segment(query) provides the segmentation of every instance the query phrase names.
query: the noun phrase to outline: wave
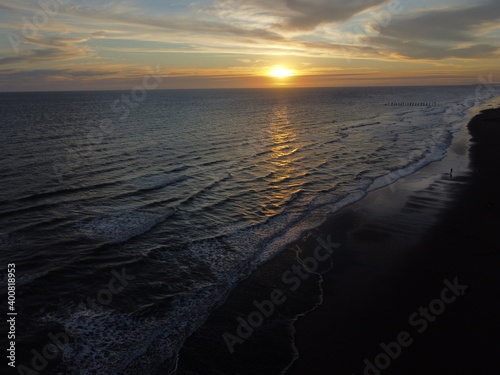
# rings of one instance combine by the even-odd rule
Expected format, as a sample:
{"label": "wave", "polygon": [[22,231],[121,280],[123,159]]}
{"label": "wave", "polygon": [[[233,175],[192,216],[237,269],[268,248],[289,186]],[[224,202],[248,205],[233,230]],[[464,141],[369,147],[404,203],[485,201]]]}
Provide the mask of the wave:
{"label": "wave", "polygon": [[[404,148],[411,143],[412,132],[393,141],[407,142],[400,147],[406,155],[392,165],[383,163],[369,168],[365,164],[357,171],[335,165],[328,169],[329,163],[336,155],[318,165],[315,169],[322,169],[322,175],[335,174],[335,169],[345,173],[337,175],[337,179],[325,180],[329,186],[320,186],[319,194],[292,213],[289,206],[298,206],[309,191],[304,188],[291,191],[282,202],[283,210],[278,214],[251,225],[243,225],[239,222],[218,228],[201,240],[186,242],[184,248],[169,252],[164,243],[153,245],[146,241],[141,256],[167,270],[169,265],[180,268],[190,276],[203,269],[203,276],[185,281],[191,287],[168,296],[170,302],[145,319],[134,314],[110,309],[102,311],[86,306],[67,306],[43,317],[44,321],[59,323],[73,338],[63,349],[64,374],[79,374],[82,369],[88,373],[122,374],[155,373],[158,364],[168,362],[175,363],[175,359],[186,338],[192,334],[240,281],[248,277],[251,272],[308,232],[322,224],[328,216],[361,199],[369,192],[389,184],[412,173],[433,161],[443,157],[451,141],[451,135],[457,122],[447,122],[428,139],[415,144],[414,152]],[[148,232],[175,214],[175,210],[167,209],[163,212],[153,205],[147,208],[99,213],[75,226],[81,238],[112,244],[121,243]],[[402,118],[402,125],[396,119],[358,123],[344,128],[338,135],[342,138],[349,138],[348,129],[365,128],[387,138],[387,134],[399,131],[391,125],[403,126],[412,123],[411,129],[444,113],[441,107],[397,114]],[[157,175],[136,178],[120,182],[119,186],[128,185],[140,191],[154,190],[178,183],[190,177]],[[224,177],[201,183],[181,204],[188,204],[205,193],[213,191],[220,184],[234,178],[220,169],[217,173]],[[264,177],[253,176],[250,168],[247,173],[250,179],[237,187],[239,196],[250,194],[254,183],[260,188],[264,179],[274,177],[270,172]],[[388,141],[386,147],[375,145],[376,154],[392,149]],[[343,184],[343,177],[354,171],[351,185]],[[190,158],[190,161],[204,159],[189,154],[179,158]],[[460,107],[463,122],[468,108]],[[183,166],[173,171],[181,172],[190,167]],[[310,167],[306,166],[311,172],[311,180],[317,176]],[[242,175],[246,168],[231,173]],[[271,151],[266,150],[255,155],[263,156]],[[347,164],[351,161],[350,154],[345,154]],[[210,166],[220,162],[217,161],[203,165]],[[330,143],[332,138],[331,133],[326,139]]]}
{"label": "wave", "polygon": [[370,126],[377,125],[381,124],[380,120],[375,122],[363,123],[355,125],[349,126],[344,127],[340,129],[342,132],[350,129],[354,129],[366,127]]}
{"label": "wave", "polygon": [[192,193],[189,197],[185,198],[180,204],[190,203],[194,201],[196,199],[202,196],[221,184],[222,183],[232,178],[232,176],[229,172],[225,172],[227,173],[222,177],[218,177],[209,182],[207,185],[201,188],[197,191]]}
{"label": "wave", "polygon": [[[29,284],[38,278],[46,276],[49,272],[48,270],[44,270],[46,271],[41,271],[33,273],[29,273],[18,275],[16,277],[16,286],[19,287]],[[5,289],[7,289],[8,281],[8,276],[9,275],[5,274],[0,281],[0,286],[5,287]]]}
{"label": "wave", "polygon": [[[261,223],[234,231],[230,234],[216,238],[194,242],[188,245],[188,253],[182,257],[190,263],[203,264],[213,280],[196,285],[189,291],[173,296],[170,301],[169,307],[153,317],[142,319],[132,315],[108,309],[104,311],[87,306],[69,307],[65,310],[44,316],[42,321],[60,324],[72,339],[63,349],[65,371],[68,375],[79,374],[81,367],[90,373],[129,374],[140,372],[156,373],[158,363],[175,362],[176,357],[184,342],[206,319],[211,311],[225,300],[227,296],[237,283],[249,276],[258,266],[280,253],[285,246],[298,239],[307,231],[324,222],[326,215],[310,212],[304,218],[301,214],[285,212]],[[108,229],[122,225],[123,221],[117,215],[96,219],[83,226],[83,230],[95,237],[121,237]],[[362,193],[358,192],[330,202],[327,211],[334,212],[363,197]]]}
{"label": "wave", "polygon": [[[58,198],[53,200],[56,201],[61,200],[61,196],[76,194],[88,191],[92,189],[96,189],[103,188],[115,185],[115,182],[111,182],[107,183],[101,183],[85,186],[79,186],[69,187],[62,189],[52,190],[26,195],[10,201],[7,203],[17,202],[21,203],[30,202],[34,201],[35,202],[42,200],[53,198]],[[2,204],[7,202],[0,202]]]}
{"label": "wave", "polygon": [[170,209],[168,212],[160,214],[154,212],[150,212],[142,210],[120,211],[80,223],[75,225],[83,237],[91,240],[113,244],[122,243],[132,238],[143,234],[149,231],[164,221],[175,213],[175,209]]}
{"label": "wave", "polygon": [[161,176],[147,176],[143,177],[139,177],[126,181],[125,183],[132,186],[141,191],[153,190],[162,188],[188,179],[188,176],[169,177]]}

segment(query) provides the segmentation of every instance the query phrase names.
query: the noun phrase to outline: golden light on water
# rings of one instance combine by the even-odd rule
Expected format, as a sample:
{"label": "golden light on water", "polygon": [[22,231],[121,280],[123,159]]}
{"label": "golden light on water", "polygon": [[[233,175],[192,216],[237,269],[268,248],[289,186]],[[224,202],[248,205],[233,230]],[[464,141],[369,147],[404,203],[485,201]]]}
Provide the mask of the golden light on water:
{"label": "golden light on water", "polygon": [[271,173],[268,181],[269,187],[267,194],[261,201],[262,213],[268,216],[274,216],[280,214],[285,203],[289,201],[294,193],[303,181],[297,177],[299,173],[299,168],[296,163],[299,158],[296,154],[298,148],[296,144],[297,138],[294,127],[289,117],[289,110],[287,105],[277,105],[274,114],[270,120],[267,133],[272,141],[269,146],[271,152],[269,155],[268,165],[272,168],[268,169]]}
{"label": "golden light on water", "polygon": [[282,66],[276,66],[270,70],[268,74],[271,76],[278,78],[283,78],[288,77],[294,75],[294,72],[291,70]]}

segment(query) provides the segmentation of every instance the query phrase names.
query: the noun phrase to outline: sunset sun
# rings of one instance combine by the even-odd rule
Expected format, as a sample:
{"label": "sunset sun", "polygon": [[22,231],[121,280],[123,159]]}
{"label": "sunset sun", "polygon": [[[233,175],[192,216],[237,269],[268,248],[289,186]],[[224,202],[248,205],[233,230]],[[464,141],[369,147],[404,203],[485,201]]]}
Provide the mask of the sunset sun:
{"label": "sunset sun", "polygon": [[280,66],[276,67],[273,68],[273,69],[269,71],[269,75],[275,77],[279,78],[283,78],[288,77],[293,75],[293,71],[284,67]]}

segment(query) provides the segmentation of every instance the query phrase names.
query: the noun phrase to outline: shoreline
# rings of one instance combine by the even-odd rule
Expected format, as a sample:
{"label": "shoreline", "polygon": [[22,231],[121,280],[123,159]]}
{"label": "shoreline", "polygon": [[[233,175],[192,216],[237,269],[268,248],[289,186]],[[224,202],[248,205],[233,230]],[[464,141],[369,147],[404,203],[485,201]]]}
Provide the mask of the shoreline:
{"label": "shoreline", "polygon": [[[325,373],[354,374],[363,373],[363,360],[376,352],[386,332],[396,334],[408,325],[407,318],[415,309],[431,300],[444,286],[439,267],[429,267],[429,251],[423,253],[414,243],[433,228],[448,210],[453,197],[469,187],[472,173],[466,166],[468,161],[467,150],[469,136],[464,129],[451,147],[448,156],[442,161],[431,163],[420,170],[392,184],[373,191],[359,201],[340,210],[319,227],[261,267],[232,291],[224,304],[214,311],[204,325],[188,339],[180,355],[177,375],[202,373],[207,374],[235,373],[242,374],[284,374]],[[328,264],[321,264],[316,272],[302,282],[297,290],[291,291],[283,282],[281,276],[312,254],[319,239],[331,238],[342,245],[336,252]],[[236,332],[239,321],[255,311],[253,302],[262,300],[276,289],[284,292],[287,303],[280,306],[246,338],[233,344],[234,353],[229,353],[223,337],[228,332],[238,339]],[[428,280],[420,273],[417,264],[436,276]],[[443,262],[443,258],[433,254],[437,265]],[[454,169],[453,177],[448,176],[450,168]],[[332,355],[344,360],[331,360]],[[414,291],[405,297],[408,290]],[[297,361],[297,348],[300,356]]]}
{"label": "shoreline", "polygon": [[[500,331],[497,317],[500,312],[500,278],[498,271],[500,264],[500,247],[496,244],[495,231],[500,227],[498,189],[500,166],[500,109],[484,111],[469,122],[468,129],[472,138],[469,150],[470,171],[454,177],[444,174],[435,183],[410,195],[400,213],[390,211],[382,202],[388,202],[386,192],[374,192],[380,196],[357,206],[363,217],[356,227],[349,232],[345,253],[351,255],[351,262],[325,275],[323,285],[324,300],[321,306],[295,323],[295,335],[299,358],[285,374],[294,375],[307,373],[329,374],[497,374],[497,367],[494,356],[500,349],[496,336]],[[455,282],[468,287],[466,292],[448,305],[435,302],[446,288],[447,282]],[[402,333],[408,333],[405,343],[412,342],[407,346],[393,346],[393,358],[384,357],[383,345],[390,348]],[[414,313],[418,318],[428,320],[418,326]],[[427,307],[431,307],[427,316],[420,314]],[[424,232],[415,233],[418,228]]]}

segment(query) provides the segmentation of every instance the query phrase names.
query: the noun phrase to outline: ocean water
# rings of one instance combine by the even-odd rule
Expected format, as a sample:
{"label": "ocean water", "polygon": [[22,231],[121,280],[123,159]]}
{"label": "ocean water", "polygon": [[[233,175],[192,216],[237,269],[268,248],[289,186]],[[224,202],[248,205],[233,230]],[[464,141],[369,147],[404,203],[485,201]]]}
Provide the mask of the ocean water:
{"label": "ocean water", "polygon": [[[185,339],[201,325],[238,282],[339,209],[364,197],[368,192],[403,177],[444,156],[455,132],[488,97],[478,97],[475,85],[446,87],[413,87],[220,90],[163,90],[143,92],[142,96],[127,91],[0,94],[1,181],[0,200],[0,254],[2,267],[16,263],[16,308],[19,315],[16,336],[18,364],[49,374],[123,374],[152,373],[173,363]],[[37,351],[45,360],[33,361]],[[8,283],[3,272],[2,286]],[[61,338],[55,345],[51,337]]]}

